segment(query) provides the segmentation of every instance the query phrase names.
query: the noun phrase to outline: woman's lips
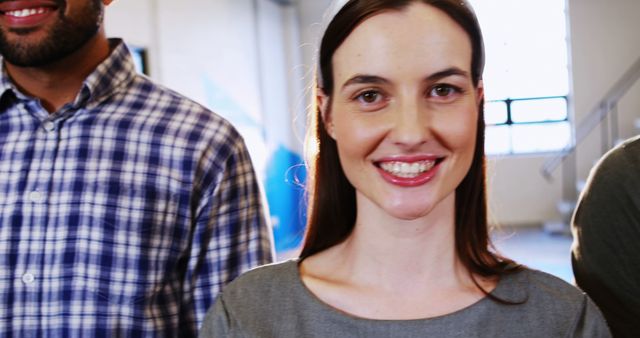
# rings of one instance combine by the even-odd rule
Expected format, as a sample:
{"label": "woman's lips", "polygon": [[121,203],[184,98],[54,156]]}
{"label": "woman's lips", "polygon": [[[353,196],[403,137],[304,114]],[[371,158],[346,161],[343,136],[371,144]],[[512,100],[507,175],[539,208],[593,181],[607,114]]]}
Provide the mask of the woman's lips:
{"label": "woman's lips", "polygon": [[394,159],[379,161],[375,164],[379,172],[386,181],[392,184],[407,187],[419,186],[428,182],[434,177],[440,164],[445,159],[442,157],[431,157],[427,158],[417,158],[409,160]]}

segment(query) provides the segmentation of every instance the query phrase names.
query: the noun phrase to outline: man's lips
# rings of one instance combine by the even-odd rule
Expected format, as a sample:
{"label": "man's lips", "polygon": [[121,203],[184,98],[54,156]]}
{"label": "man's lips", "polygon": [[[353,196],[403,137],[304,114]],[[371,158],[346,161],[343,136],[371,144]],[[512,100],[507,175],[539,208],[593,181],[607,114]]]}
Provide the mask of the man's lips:
{"label": "man's lips", "polygon": [[4,25],[10,28],[23,28],[36,27],[42,24],[59,8],[55,2],[47,1],[11,1],[0,3],[0,19]]}
{"label": "man's lips", "polygon": [[3,13],[4,15],[15,18],[25,18],[31,16],[39,15],[44,14],[51,11],[51,9],[42,7],[37,7],[39,8],[34,8],[18,10],[7,11]]}
{"label": "man's lips", "polygon": [[16,1],[4,1],[0,2],[0,14],[6,14],[7,12],[28,10],[42,8],[52,10],[54,10],[60,7],[60,1],[34,0],[18,0]]}

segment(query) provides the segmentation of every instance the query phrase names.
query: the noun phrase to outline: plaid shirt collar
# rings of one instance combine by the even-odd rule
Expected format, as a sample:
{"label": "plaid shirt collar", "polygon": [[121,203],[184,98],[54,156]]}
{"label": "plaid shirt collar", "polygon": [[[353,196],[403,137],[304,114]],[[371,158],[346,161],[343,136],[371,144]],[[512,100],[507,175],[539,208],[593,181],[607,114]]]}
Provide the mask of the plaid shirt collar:
{"label": "plaid shirt collar", "polygon": [[[124,42],[120,39],[109,39],[111,50],[110,55],[102,62],[97,67],[85,80],[81,89],[71,105],[75,108],[93,105],[100,103],[112,95],[126,88],[136,75],[135,65],[129,51]],[[12,96],[20,101],[29,100],[33,99],[17,89],[7,72],[3,59],[0,56],[0,102]]]}

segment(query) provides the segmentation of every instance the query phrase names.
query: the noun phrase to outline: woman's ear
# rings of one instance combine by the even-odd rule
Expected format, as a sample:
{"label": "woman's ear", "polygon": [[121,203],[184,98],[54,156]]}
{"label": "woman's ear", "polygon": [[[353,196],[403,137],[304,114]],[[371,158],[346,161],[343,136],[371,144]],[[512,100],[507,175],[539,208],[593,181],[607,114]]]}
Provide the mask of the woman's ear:
{"label": "woman's ear", "polygon": [[479,80],[476,90],[476,105],[479,105],[480,103],[484,98],[484,89],[483,80]]}
{"label": "woman's ear", "polygon": [[322,88],[317,88],[316,101],[320,110],[321,115],[323,124],[325,129],[330,136],[335,139],[334,132],[334,126],[331,112],[330,107],[330,98],[327,96]]}

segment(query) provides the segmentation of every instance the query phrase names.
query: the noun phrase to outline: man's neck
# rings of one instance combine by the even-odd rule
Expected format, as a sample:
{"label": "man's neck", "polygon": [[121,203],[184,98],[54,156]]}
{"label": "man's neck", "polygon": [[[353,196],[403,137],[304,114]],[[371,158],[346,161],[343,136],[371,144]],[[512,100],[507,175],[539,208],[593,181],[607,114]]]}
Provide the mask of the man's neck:
{"label": "man's neck", "polygon": [[84,81],[110,53],[109,43],[102,28],[95,36],[76,51],[62,59],[40,67],[21,67],[10,64],[5,61],[6,70],[16,86],[26,94],[40,99],[43,106],[49,113],[57,112],[64,105],[74,100],[81,88]]}

